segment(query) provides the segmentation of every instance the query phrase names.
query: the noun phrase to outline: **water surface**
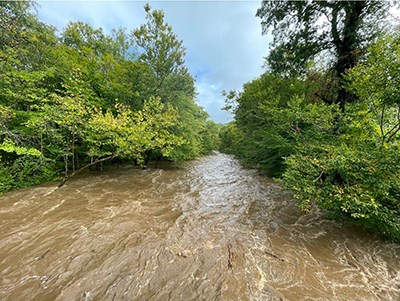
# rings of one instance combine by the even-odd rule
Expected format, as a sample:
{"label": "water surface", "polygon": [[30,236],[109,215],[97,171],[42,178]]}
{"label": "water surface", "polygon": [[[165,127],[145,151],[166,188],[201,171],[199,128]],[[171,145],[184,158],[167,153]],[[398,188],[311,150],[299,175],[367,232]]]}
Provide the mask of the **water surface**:
{"label": "water surface", "polygon": [[[273,181],[241,166],[232,157],[217,153],[188,164],[184,169],[172,168],[140,170],[127,168],[73,178],[58,190],[55,183],[9,193],[0,198],[0,300],[249,300],[400,300],[400,247],[381,240],[355,227],[325,221],[317,210],[305,215],[298,210],[291,199]],[[228,268],[228,247],[230,243],[236,256],[232,270]]]}

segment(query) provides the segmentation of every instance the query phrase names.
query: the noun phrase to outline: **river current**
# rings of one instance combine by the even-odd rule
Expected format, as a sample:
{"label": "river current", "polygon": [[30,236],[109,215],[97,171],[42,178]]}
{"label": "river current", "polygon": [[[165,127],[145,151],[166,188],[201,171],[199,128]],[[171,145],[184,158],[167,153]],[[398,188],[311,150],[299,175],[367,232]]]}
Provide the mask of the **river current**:
{"label": "river current", "polygon": [[0,300],[18,301],[23,300],[234,300],[400,300],[400,246],[382,240],[351,225],[343,225],[323,219],[322,213],[315,209],[309,214],[300,213],[291,197],[271,180],[252,171],[242,168],[236,160],[227,155],[216,153],[187,164],[183,169],[164,164],[163,168],[142,170],[129,167],[98,173],[89,173],[72,178],[60,189],[53,183],[8,193],[0,197]]}

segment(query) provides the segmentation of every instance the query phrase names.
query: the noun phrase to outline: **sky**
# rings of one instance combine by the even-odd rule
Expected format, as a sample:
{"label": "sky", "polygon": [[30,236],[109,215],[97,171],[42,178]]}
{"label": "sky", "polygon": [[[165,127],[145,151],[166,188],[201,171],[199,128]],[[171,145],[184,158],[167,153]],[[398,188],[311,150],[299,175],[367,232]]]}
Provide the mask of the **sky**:
{"label": "sky", "polygon": [[[186,48],[186,64],[190,72],[196,79],[197,101],[209,114],[211,120],[220,123],[225,123],[230,121],[233,117],[227,112],[220,109],[224,106],[223,90],[241,90],[243,84],[257,77],[263,73],[263,64],[271,37],[262,35],[260,21],[255,15],[261,1],[248,1],[148,1],[153,9],[162,9],[165,15],[165,19],[172,27],[174,32],[183,43]],[[113,28],[125,27],[128,32],[138,27],[145,22],[145,12],[143,8],[146,2],[134,1],[39,1],[38,15],[41,20],[56,27],[60,31],[71,21],[83,21],[95,28],[101,27],[106,33],[110,33]]]}

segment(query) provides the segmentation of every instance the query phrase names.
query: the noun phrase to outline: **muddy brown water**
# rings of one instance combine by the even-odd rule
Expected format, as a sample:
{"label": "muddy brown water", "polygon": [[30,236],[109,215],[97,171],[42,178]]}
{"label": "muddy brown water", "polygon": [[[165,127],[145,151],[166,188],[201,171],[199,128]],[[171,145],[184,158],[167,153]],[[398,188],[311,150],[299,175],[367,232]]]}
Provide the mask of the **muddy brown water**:
{"label": "muddy brown water", "polygon": [[[297,210],[292,200],[273,181],[241,166],[230,156],[217,153],[193,162],[180,169],[166,166],[162,169],[139,170],[127,167],[102,173],[95,173],[73,178],[62,189],[56,189],[56,183],[9,193],[0,198],[0,300],[239,300],[400,300],[400,246],[381,240],[354,227],[324,220],[317,210],[305,215]],[[228,268],[228,244],[234,252],[232,269]]]}

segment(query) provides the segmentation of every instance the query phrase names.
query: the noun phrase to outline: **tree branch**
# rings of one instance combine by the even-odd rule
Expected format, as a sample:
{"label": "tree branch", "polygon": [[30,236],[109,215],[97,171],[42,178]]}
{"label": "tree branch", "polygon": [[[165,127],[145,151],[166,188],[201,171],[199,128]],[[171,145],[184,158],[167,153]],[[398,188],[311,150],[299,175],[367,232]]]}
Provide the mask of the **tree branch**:
{"label": "tree branch", "polygon": [[108,157],[100,159],[86,165],[78,170],[74,172],[69,176],[67,175],[63,180],[58,186],[58,188],[61,188],[69,179],[70,178],[81,172],[86,169],[92,166],[97,164],[108,160],[112,160],[114,157],[114,155]]}
{"label": "tree branch", "polygon": [[[398,122],[387,134],[387,135],[393,131],[394,129],[395,131],[388,137],[387,142],[389,143],[392,138],[400,131],[400,106],[398,107],[397,116]],[[397,126],[397,130],[396,128]]]}
{"label": "tree branch", "polygon": [[341,40],[338,31],[338,23],[337,25],[338,19],[337,21],[338,14],[338,10],[335,6],[332,10],[331,27],[331,33],[333,38],[333,42],[338,53],[340,53],[339,50],[340,44],[341,46]]}
{"label": "tree branch", "polygon": [[385,112],[385,108],[386,106],[384,105],[381,112],[380,125],[380,129],[382,137],[382,144],[384,144],[386,136],[383,129],[384,116]]}

